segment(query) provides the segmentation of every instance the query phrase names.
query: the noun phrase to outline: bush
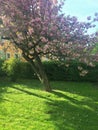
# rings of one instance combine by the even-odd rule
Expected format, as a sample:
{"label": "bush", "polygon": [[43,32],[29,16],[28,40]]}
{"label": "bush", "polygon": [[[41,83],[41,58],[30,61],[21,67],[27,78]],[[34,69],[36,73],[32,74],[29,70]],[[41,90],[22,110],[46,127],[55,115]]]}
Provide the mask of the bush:
{"label": "bush", "polygon": [[43,64],[45,71],[47,75],[50,80],[65,80],[66,76],[65,69],[64,65],[62,65],[58,62],[54,62],[56,61],[52,62],[54,61],[50,61],[46,62],[43,62]]}
{"label": "bush", "polygon": [[2,77],[6,76],[6,73],[2,70],[2,66],[4,62],[5,61],[0,59],[0,77]]}
{"label": "bush", "polygon": [[[87,64],[76,62],[77,61],[72,61],[69,63],[65,63],[62,65],[61,63],[57,62],[45,62],[43,63],[44,67],[49,79],[52,80],[72,81],[87,81],[94,82],[98,82],[98,63],[95,64],[95,67],[91,67],[86,65]],[[83,68],[82,70],[85,71],[83,70],[87,70],[88,72],[86,75],[82,76],[81,73],[81,69],[80,72],[78,68],[79,66]],[[68,68],[67,66],[66,68],[67,64],[69,64]]]}
{"label": "bush", "polygon": [[[73,62],[61,64],[60,62],[50,61],[46,61],[42,63],[44,64],[43,65],[46,73],[49,79],[49,80],[53,80],[70,81],[83,81],[98,82],[98,64],[97,62],[95,67],[92,67],[85,65],[87,64],[77,62]],[[1,69],[0,68],[1,75],[3,75],[5,71],[6,73],[6,75],[13,81],[14,81],[18,78],[29,79],[37,79],[37,77],[34,72],[32,68],[31,64],[30,64],[27,62],[22,62],[17,59],[12,59],[14,58],[10,59],[4,62],[4,64],[2,61],[0,64],[1,66],[2,64],[3,63],[3,67],[2,67],[4,71],[3,73]],[[79,71],[78,67],[81,66],[83,69],[88,71],[88,72],[85,76],[81,76],[80,74],[81,70]],[[69,65],[67,68],[66,66],[69,64]]]}
{"label": "bush", "polygon": [[34,72],[32,68],[31,64],[30,64],[27,62],[21,62],[19,63],[20,67],[20,72],[18,77],[20,78],[29,79],[33,79],[37,78],[37,77]]}
{"label": "bush", "polygon": [[20,70],[19,65],[19,61],[20,63],[19,59],[11,58],[5,61],[4,62],[2,66],[3,71],[4,71],[9,78],[13,81],[16,81],[19,75]]}

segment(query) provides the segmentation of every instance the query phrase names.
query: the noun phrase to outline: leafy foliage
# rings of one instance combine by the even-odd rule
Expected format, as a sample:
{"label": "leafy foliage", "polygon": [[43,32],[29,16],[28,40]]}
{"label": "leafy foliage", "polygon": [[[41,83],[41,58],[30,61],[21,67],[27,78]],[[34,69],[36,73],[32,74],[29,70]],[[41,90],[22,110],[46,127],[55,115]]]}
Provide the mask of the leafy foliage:
{"label": "leafy foliage", "polygon": [[4,61],[0,59],[0,77],[2,77],[6,76],[6,75],[2,69],[2,64],[3,66]]}
{"label": "leafy foliage", "polygon": [[94,82],[98,82],[98,64],[96,63],[95,62],[95,66],[92,67],[87,65],[87,64],[75,61],[70,61],[70,63],[66,62],[68,63],[65,62],[65,64],[61,64],[60,62],[44,62],[43,64],[48,77],[50,80],[54,80],[58,81],[56,80],[60,81],[58,80],[63,81],[87,81]]}
{"label": "leafy foliage", "polygon": [[[98,63],[94,64],[96,65],[92,67],[91,66],[87,66],[87,64],[77,62],[73,61],[71,61],[68,65],[68,62],[64,64],[59,63],[61,62],[50,61],[46,62],[47,61],[43,62],[43,66],[45,71],[47,75],[49,80],[56,81],[83,81],[98,82]],[[30,64],[27,62],[21,62],[14,59],[10,59],[12,60],[6,61],[4,62],[3,67],[1,66],[2,67],[4,71],[1,71],[1,78],[3,74],[3,76],[7,76],[6,75],[9,77],[13,80],[13,79],[15,80],[20,78],[21,79],[38,79],[35,73],[32,68],[31,64]]]}
{"label": "leafy foliage", "polygon": [[19,67],[20,71],[18,77],[18,78],[27,79],[38,79],[33,69],[32,68],[31,64],[27,62],[19,62]]}
{"label": "leafy foliage", "polygon": [[6,73],[8,77],[11,77],[9,78],[13,81],[16,81],[17,77],[19,74],[20,69],[19,68],[19,60],[14,58],[9,58],[11,59],[7,60],[4,62],[2,68],[4,72],[5,70],[5,74]]}

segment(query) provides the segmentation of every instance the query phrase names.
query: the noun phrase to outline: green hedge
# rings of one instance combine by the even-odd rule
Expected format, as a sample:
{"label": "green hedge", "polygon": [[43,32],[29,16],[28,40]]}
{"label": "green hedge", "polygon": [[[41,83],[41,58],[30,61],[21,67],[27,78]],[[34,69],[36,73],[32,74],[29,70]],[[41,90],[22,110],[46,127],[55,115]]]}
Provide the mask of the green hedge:
{"label": "green hedge", "polygon": [[17,77],[18,78],[20,70],[19,63],[21,62],[19,60],[14,58],[10,58],[9,60],[4,61],[3,66],[2,64],[2,69],[6,74],[12,81],[16,81]]}
{"label": "green hedge", "polygon": [[19,71],[20,69],[18,78],[32,79],[36,79],[37,77],[34,72],[32,68],[31,64],[30,64],[27,62],[20,62],[19,67]]}
{"label": "green hedge", "polygon": [[47,74],[49,79],[52,80],[65,80],[66,78],[65,70],[66,70],[64,66],[57,62],[43,62],[43,64],[45,71]]}
{"label": "green hedge", "polygon": [[7,78],[8,76],[12,81],[16,81],[19,77],[20,78],[26,79],[24,78],[28,79],[32,79],[37,78],[35,75],[33,70],[32,69],[31,65],[29,63],[20,61],[19,59],[11,58],[10,59],[3,62],[1,66],[1,68],[2,72],[6,74]]}
{"label": "green hedge", "polygon": [[6,73],[2,70],[2,66],[4,62],[4,60],[0,59],[0,77],[2,77],[6,76]]}
{"label": "green hedge", "polygon": [[[49,62],[43,62],[43,65],[45,70],[47,74],[49,79],[52,80],[70,81],[83,81],[98,82],[98,64],[97,62],[95,67],[93,67],[87,66],[86,64],[75,62],[70,62],[69,65],[69,67],[65,67],[68,65],[68,63],[62,64],[58,62],[53,62],[47,61]],[[37,77],[32,69],[31,65],[30,64],[26,62],[22,62],[18,60],[16,60],[12,59],[14,60],[9,60],[9,62],[7,61],[4,62],[3,67],[4,69],[4,64],[6,63],[5,71],[6,70],[4,73],[1,68],[3,61],[1,62],[0,60],[0,76],[5,76],[5,72],[6,72],[6,75],[10,77],[12,79],[22,78],[31,79],[36,79]],[[78,68],[79,68],[79,66],[83,67],[85,69],[83,70],[88,70],[88,72],[85,76],[81,76],[81,74]],[[9,68],[8,66],[10,66],[10,70]]]}
{"label": "green hedge", "polygon": [[[45,62],[43,63],[44,67],[49,79],[52,80],[57,80],[72,81],[87,81],[94,82],[98,82],[98,63],[96,63],[95,67],[87,66],[86,64],[82,63],[80,63],[72,61],[73,62],[63,64],[63,66],[61,63],[57,62]],[[82,75],[81,77],[81,72],[84,71],[85,71],[85,70],[89,72],[84,76]],[[82,71],[77,68],[81,67],[83,68]],[[66,66],[69,65],[69,67]]]}

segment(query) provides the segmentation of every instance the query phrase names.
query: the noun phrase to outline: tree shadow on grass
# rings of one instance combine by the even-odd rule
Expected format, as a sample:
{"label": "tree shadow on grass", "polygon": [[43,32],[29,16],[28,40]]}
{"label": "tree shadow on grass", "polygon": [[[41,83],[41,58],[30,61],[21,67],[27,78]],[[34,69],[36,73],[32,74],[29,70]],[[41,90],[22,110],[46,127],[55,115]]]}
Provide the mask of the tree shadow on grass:
{"label": "tree shadow on grass", "polygon": [[30,80],[28,79],[22,80],[24,79],[19,79],[19,81],[18,79],[16,83],[21,85],[22,86],[24,87],[22,88],[28,88],[33,89],[42,90],[43,89],[43,85],[41,84],[39,80],[32,80],[34,79]]}
{"label": "tree shadow on grass", "polygon": [[[72,90],[73,88],[68,91],[65,91],[60,88],[60,90],[54,90],[53,93],[55,95],[58,97],[57,100],[53,100],[52,102],[47,102],[48,109],[46,113],[50,115],[50,119],[47,121],[52,121],[56,127],[56,130],[97,130],[98,128],[98,96],[96,96],[97,92],[98,94],[98,90],[95,95],[95,92],[96,91],[92,91],[92,97],[89,93],[90,91],[86,94],[82,92],[81,94],[81,90],[79,91],[80,90],[76,88],[76,92],[74,87],[74,91]],[[84,90],[85,92],[85,89]]]}
{"label": "tree shadow on grass", "polygon": [[[0,78],[0,102],[3,101],[11,101],[9,100],[5,98],[4,99],[4,94],[13,93],[15,93],[15,91],[8,91],[7,92],[8,88],[12,88],[17,90],[23,93],[30,95],[36,96],[41,98],[45,98],[43,97],[41,97],[41,96],[29,91],[30,90],[25,90],[25,88],[39,89],[37,88],[39,84],[40,83],[36,83],[38,82],[34,80],[34,83],[32,80],[32,83],[30,79],[30,81],[28,80],[21,80],[18,82],[13,82],[8,79],[4,79]],[[16,85],[17,87],[14,86]],[[19,88],[18,86],[17,85],[19,85]],[[21,89],[20,87],[21,86]]]}
{"label": "tree shadow on grass", "polygon": [[[16,93],[21,93],[22,95],[22,93],[33,96],[37,96],[36,97],[48,100],[49,100],[51,101],[52,100],[47,97],[41,95],[36,92],[35,93],[31,90],[33,89],[34,90],[41,90],[42,88],[40,87],[42,87],[39,81],[38,83],[38,80],[33,80],[35,81],[31,80],[33,81],[29,80],[20,80],[17,82],[11,82],[8,80],[4,80],[6,81],[1,81],[0,84],[0,101],[2,98],[2,102],[3,101],[8,99],[3,99],[3,94],[6,93],[6,94],[11,93],[18,94]],[[11,90],[12,91],[7,91],[8,88],[13,88],[14,89],[13,91]],[[18,90],[16,91],[18,92],[14,91],[15,90]]]}
{"label": "tree shadow on grass", "polygon": [[12,85],[11,88],[15,89],[19,91],[28,95],[35,96],[39,98],[40,98],[52,101],[52,100],[47,97],[37,94],[33,92],[31,92],[22,88],[19,88]]}
{"label": "tree shadow on grass", "polygon": [[[7,92],[7,88],[10,87],[14,89],[20,91],[18,92],[24,93],[28,95],[35,96],[39,98],[46,99],[45,101],[46,105],[45,113],[49,115],[49,118],[46,118],[46,123],[48,122],[52,122],[52,123],[55,127],[56,128],[52,130],[97,130],[98,128],[98,124],[97,126],[98,120],[98,96],[96,96],[98,92],[96,89],[96,91],[90,88],[91,89],[87,91],[86,87],[80,89],[76,87],[73,84],[70,88],[69,84],[68,86],[63,85],[65,84],[60,84],[61,87],[58,87],[58,85],[56,84],[57,87],[54,86],[54,91],[50,94],[56,95],[57,98],[48,97],[46,93],[46,95],[41,95],[37,93],[35,93],[28,89],[24,89],[24,84],[25,86],[25,87],[35,89],[41,89],[40,83],[37,82],[39,81],[26,82],[21,81],[21,82],[18,84],[23,85],[20,89],[20,85],[19,88],[16,84],[16,87],[13,83],[7,82],[6,83],[2,82],[0,85],[1,88],[0,89],[1,91],[0,96],[2,100],[3,98],[3,94]],[[4,92],[2,88],[4,88]]]}
{"label": "tree shadow on grass", "polygon": [[4,95],[7,91],[8,87],[10,83],[8,82],[5,83],[4,79],[0,79],[0,102],[8,100],[4,98]]}
{"label": "tree shadow on grass", "polygon": [[[64,91],[69,92],[75,94],[81,95],[82,96],[91,98],[92,100],[96,100],[97,102],[98,98],[97,94],[98,96],[97,92],[98,94],[98,88],[97,90],[94,84],[95,83],[83,82],[58,82],[58,80],[55,86],[55,82],[53,83],[52,84],[52,85],[55,91],[56,89],[62,91],[66,92]],[[98,87],[98,84],[97,85]]]}
{"label": "tree shadow on grass", "polygon": [[[13,87],[13,88],[30,95],[36,96],[40,98],[46,99],[46,104],[47,108],[46,113],[50,115],[50,119],[46,119],[46,120],[51,122],[52,121],[54,125],[56,130],[93,130],[98,129],[98,124],[97,126],[98,118],[98,106],[97,102],[98,100],[98,96],[96,96],[98,92],[98,91],[94,90],[94,88],[90,87],[90,90],[86,88],[87,83],[83,88],[83,83],[82,86],[81,86],[80,83],[72,83],[70,87],[68,83],[67,85],[64,85],[64,83],[60,84],[60,87],[59,87],[56,82],[56,87],[54,86],[53,85],[54,91],[51,93],[57,96],[57,99],[55,100],[50,97],[40,95],[18,88]],[[34,89],[41,89],[40,83],[34,81],[34,82],[31,83],[27,82],[26,83],[22,82],[20,83],[27,86],[26,87]]]}

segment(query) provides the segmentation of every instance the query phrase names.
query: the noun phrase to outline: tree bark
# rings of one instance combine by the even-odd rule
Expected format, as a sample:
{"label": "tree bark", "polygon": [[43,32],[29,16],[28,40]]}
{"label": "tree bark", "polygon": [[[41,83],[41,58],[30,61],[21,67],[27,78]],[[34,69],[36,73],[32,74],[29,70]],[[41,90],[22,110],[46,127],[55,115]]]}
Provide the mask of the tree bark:
{"label": "tree bark", "polygon": [[23,55],[23,56],[31,65],[39,80],[40,80],[44,87],[45,91],[50,92],[52,91],[48,78],[45,72],[41,61],[38,55],[36,53],[35,58],[35,62],[29,58],[29,57],[24,54]]}
{"label": "tree bark", "polygon": [[44,69],[41,61],[38,55],[35,56],[36,64],[36,65],[39,70],[40,75],[42,80],[41,81],[44,86],[45,86],[45,90],[50,92],[51,91],[51,87],[47,76]]}

